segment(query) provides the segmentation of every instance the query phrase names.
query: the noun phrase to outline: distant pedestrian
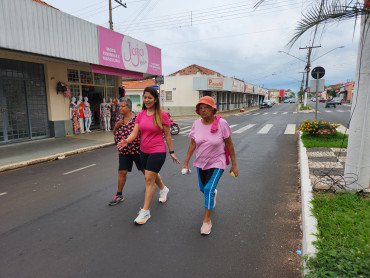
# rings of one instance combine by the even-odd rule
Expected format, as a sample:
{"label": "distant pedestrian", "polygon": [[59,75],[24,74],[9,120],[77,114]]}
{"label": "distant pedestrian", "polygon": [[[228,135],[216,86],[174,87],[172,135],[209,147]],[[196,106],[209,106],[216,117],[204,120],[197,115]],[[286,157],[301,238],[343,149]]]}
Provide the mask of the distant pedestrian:
{"label": "distant pedestrian", "polygon": [[195,150],[196,150],[196,157],[193,164],[197,169],[198,179],[200,191],[204,194],[205,215],[203,221],[200,232],[205,235],[211,233],[212,224],[211,219],[211,210],[215,207],[217,192],[216,188],[220,178],[227,166],[230,154],[231,164],[230,174],[236,177],[239,173],[236,161],[235,152],[231,137],[231,130],[227,122],[218,115],[216,115],[217,110],[213,98],[208,96],[201,98],[196,106],[196,113],[200,115],[201,119],[196,120],[193,125],[189,135],[191,139],[188,150],[182,169],[190,170],[188,164]]}
{"label": "distant pedestrian", "polygon": [[169,153],[173,161],[178,164],[180,163],[174,153],[170,132],[170,120],[167,113],[161,110],[159,100],[159,96],[157,90],[152,87],[145,87],[143,95],[143,111],[138,114],[135,123],[133,131],[129,137],[119,142],[117,146],[121,148],[134,141],[138,137],[140,132],[141,137],[140,154],[142,166],[145,171],[145,180],[146,186],[144,206],[139,212],[137,218],[133,221],[138,224],[145,224],[147,220],[151,217],[150,213],[150,209],[155,190],[155,183],[160,188],[159,197],[159,202],[163,203],[167,201],[167,196],[169,189],[164,185],[159,173],[166,159],[166,146],[163,138],[163,134],[169,150]]}
{"label": "distant pedestrian", "polygon": [[[122,193],[127,177],[127,173],[131,172],[134,161],[138,170],[144,173],[140,158],[140,135],[136,139],[126,146],[118,149],[119,155],[118,184],[117,192],[109,203],[110,207],[124,201]],[[134,129],[135,121],[137,116],[132,111],[132,103],[130,99],[124,97],[120,99],[119,107],[118,109],[121,116],[118,121],[115,125],[113,131],[115,138],[115,142],[117,143],[128,137]]]}

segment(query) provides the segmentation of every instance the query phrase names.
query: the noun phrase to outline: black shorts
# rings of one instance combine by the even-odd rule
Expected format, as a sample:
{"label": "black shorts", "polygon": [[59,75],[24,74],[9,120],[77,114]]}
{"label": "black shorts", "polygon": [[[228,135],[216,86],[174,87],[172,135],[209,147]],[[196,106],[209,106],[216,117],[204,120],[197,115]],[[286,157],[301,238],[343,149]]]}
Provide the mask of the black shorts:
{"label": "black shorts", "polygon": [[132,168],[133,162],[135,162],[137,168],[140,172],[143,169],[140,157],[140,154],[128,154],[122,155],[124,154],[119,154],[119,171],[126,171],[131,172]]}
{"label": "black shorts", "polygon": [[141,164],[142,162],[143,169],[154,172],[159,173],[165,161],[166,157],[166,152],[157,153],[153,153],[147,154],[149,153],[140,152]]}

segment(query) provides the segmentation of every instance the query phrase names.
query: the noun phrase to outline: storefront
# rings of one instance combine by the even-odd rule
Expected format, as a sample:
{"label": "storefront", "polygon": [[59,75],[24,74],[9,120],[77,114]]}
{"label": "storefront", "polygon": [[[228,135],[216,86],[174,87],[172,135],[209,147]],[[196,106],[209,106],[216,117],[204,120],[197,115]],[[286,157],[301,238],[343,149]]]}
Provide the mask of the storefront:
{"label": "storefront", "polygon": [[[122,80],[137,80],[151,78],[161,74],[161,50],[145,43],[69,15],[45,5],[28,0],[5,1],[0,12],[0,17],[7,19],[5,24],[0,25],[1,36],[0,41],[0,144],[50,137],[58,137],[75,134],[76,121],[71,120],[71,108],[80,105],[81,110],[87,107],[82,104],[86,97],[91,109],[91,130],[102,128],[102,103],[110,104],[110,120],[112,125],[117,106],[112,104],[119,98]],[[78,123],[81,127],[81,131],[86,130],[85,121],[87,116],[83,113],[82,118],[78,118]]]}

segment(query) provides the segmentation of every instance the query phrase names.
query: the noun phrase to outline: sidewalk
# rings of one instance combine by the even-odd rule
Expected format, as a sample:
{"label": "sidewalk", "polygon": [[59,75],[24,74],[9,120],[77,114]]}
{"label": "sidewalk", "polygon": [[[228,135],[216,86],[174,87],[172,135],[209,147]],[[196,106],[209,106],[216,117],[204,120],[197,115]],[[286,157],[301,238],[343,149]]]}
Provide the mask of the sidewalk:
{"label": "sidewalk", "polygon": [[[68,156],[108,146],[114,145],[114,140],[112,131],[109,132],[99,130],[89,133],[56,138],[50,138],[11,144],[0,145],[0,173],[6,171],[30,165],[54,160]],[[259,107],[250,107],[245,109],[245,112],[242,112],[238,109],[218,113],[224,117],[246,114],[259,109]],[[185,118],[183,117],[173,117],[176,118]],[[188,118],[197,118],[196,116]]]}

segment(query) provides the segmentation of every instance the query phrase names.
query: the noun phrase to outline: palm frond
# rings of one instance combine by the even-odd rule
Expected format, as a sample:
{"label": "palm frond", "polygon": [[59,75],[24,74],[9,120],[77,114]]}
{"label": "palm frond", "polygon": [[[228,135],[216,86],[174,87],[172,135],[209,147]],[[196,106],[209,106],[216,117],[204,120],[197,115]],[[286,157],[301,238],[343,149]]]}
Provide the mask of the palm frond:
{"label": "palm frond", "polygon": [[338,22],[355,18],[365,15],[370,16],[370,9],[365,8],[363,3],[351,1],[348,3],[344,3],[337,0],[333,0],[329,3],[327,0],[322,6],[322,3],[319,3],[314,6],[312,6],[298,23],[295,34],[288,44],[290,47],[306,32],[312,28],[317,26],[323,23],[327,23]]}

